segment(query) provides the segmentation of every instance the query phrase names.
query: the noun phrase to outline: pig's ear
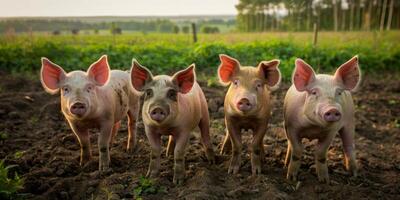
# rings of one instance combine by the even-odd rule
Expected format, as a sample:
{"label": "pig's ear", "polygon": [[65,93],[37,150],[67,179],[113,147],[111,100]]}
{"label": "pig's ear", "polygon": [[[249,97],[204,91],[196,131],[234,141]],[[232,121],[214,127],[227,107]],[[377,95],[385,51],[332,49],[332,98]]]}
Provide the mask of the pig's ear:
{"label": "pig's ear", "polygon": [[279,69],[278,68],[280,61],[276,59],[273,60],[269,61],[263,61],[258,65],[258,69],[260,73],[265,79],[266,83],[271,91],[277,90],[281,81],[281,74]]}
{"label": "pig's ear", "polygon": [[224,54],[221,54],[219,55],[221,63],[218,69],[218,74],[220,82],[223,85],[228,85],[231,81],[232,76],[240,70],[240,65],[239,61],[235,59]]}
{"label": "pig's ear", "polygon": [[88,76],[93,80],[95,81],[97,85],[101,86],[105,84],[109,79],[110,72],[110,68],[108,62],[107,56],[105,55],[102,56],[102,57],[91,65],[87,71]]}
{"label": "pig's ear", "polygon": [[179,92],[183,93],[184,94],[188,93],[192,88],[196,80],[195,69],[195,64],[191,64],[189,67],[174,74],[172,78],[173,83],[175,83],[179,88]]}
{"label": "pig's ear", "polygon": [[153,77],[152,73],[145,67],[140,64],[134,59],[132,60],[131,75],[131,83],[135,90],[139,91],[143,91],[144,86],[148,83],[152,81]]}
{"label": "pig's ear", "polygon": [[336,71],[334,77],[335,80],[342,84],[346,90],[355,91],[356,91],[361,81],[361,72],[358,63],[358,56],[355,56],[339,67]]}
{"label": "pig's ear", "polygon": [[292,81],[298,91],[303,91],[307,90],[308,86],[315,80],[315,73],[311,66],[305,62],[301,59],[296,59],[295,64],[295,69],[292,77]]}
{"label": "pig's ear", "polygon": [[43,57],[41,60],[42,64],[40,75],[41,75],[41,81],[42,85],[44,88],[48,93],[53,94],[57,93],[59,90],[60,85],[60,81],[65,78],[66,74],[64,70],[59,66],[55,64],[46,58]]}

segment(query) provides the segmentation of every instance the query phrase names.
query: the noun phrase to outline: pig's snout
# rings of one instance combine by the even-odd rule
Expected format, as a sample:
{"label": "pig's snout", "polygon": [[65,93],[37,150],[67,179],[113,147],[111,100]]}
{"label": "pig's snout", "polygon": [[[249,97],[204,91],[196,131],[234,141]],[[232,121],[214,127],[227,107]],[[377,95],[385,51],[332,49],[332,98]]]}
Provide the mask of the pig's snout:
{"label": "pig's snout", "polygon": [[85,104],[83,103],[78,102],[76,103],[75,103],[71,106],[70,111],[73,114],[79,116],[83,116],[86,112],[87,109]]}
{"label": "pig's snout", "polygon": [[151,119],[157,122],[161,122],[167,117],[168,113],[169,112],[167,112],[161,108],[159,107],[158,107],[151,110],[150,115]]}
{"label": "pig's snout", "polygon": [[340,120],[341,118],[341,114],[338,109],[334,108],[330,108],[332,109],[327,110],[323,115],[324,120],[328,122],[335,122]]}
{"label": "pig's snout", "polygon": [[243,112],[245,112],[251,110],[253,106],[249,100],[250,99],[244,98],[242,98],[242,100],[241,98],[237,104],[238,111],[239,110]]}

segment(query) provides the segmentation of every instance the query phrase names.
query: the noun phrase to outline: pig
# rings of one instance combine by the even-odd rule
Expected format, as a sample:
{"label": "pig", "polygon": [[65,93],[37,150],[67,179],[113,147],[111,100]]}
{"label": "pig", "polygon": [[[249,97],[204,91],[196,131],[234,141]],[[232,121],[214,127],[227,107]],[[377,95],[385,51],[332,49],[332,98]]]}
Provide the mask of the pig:
{"label": "pig", "polygon": [[241,163],[241,153],[242,149],[241,132],[242,129],[248,130],[251,129],[253,133],[253,137],[250,148],[251,152],[252,175],[256,175],[261,174],[261,165],[264,155],[263,138],[266,133],[269,119],[271,114],[271,108],[270,93],[278,89],[281,79],[281,74],[279,68],[280,61],[276,59],[269,61],[261,61],[257,67],[245,66],[241,66],[238,60],[221,53],[220,58],[221,63],[218,69],[218,76],[221,84],[229,87],[224,100],[224,105],[226,133],[221,150],[221,154],[226,153],[232,150],[232,154],[228,173],[238,174]]}
{"label": "pig", "polygon": [[52,62],[46,58],[42,58],[42,65],[40,74],[42,85],[47,92],[51,94],[55,94],[61,91],[61,109],[63,114],[77,138],[80,144],[81,149],[80,162],[81,166],[91,159],[90,138],[88,130],[92,128],[98,128],[100,131],[98,139],[99,155],[99,171],[103,172],[109,169],[110,158],[109,151],[109,146],[116,134],[120,126],[120,122],[126,114],[128,117],[128,140],[126,148],[131,151],[135,147],[136,141],[136,122],[138,118],[140,105],[138,93],[131,87],[129,72],[117,70],[110,70],[106,54],[90,66],[87,72],[77,70],[72,72],[66,73],[63,68]]}
{"label": "pig", "polygon": [[303,149],[302,142],[302,138],[317,139],[318,141],[315,151],[315,155],[316,169],[319,181],[323,183],[329,183],[328,167],[326,161],[327,151],[335,136],[339,133],[342,141],[345,158],[345,167],[352,175],[357,176],[357,168],[354,149],[355,148],[354,139],[355,126],[354,117],[354,106],[351,93],[357,89],[361,81],[361,72],[358,63],[358,57],[355,56],[338,68],[333,76],[324,74],[316,74],[311,66],[299,58],[295,62],[295,68],[292,77],[292,85],[287,92],[284,102],[284,126],[288,143],[288,147],[285,162],[286,167],[288,164],[287,179],[296,181],[297,179]]}
{"label": "pig", "polygon": [[209,117],[208,108],[204,93],[196,81],[195,68],[194,64],[183,70],[177,72],[172,76],[163,75],[153,76],[151,72],[145,67],[141,65],[133,58],[131,72],[131,83],[136,90],[142,92],[144,96],[144,101],[142,109],[142,117],[145,128],[145,132],[151,147],[151,153],[149,166],[147,174],[148,177],[154,177],[158,175],[160,166],[161,144],[161,135],[169,135],[169,140],[166,152],[167,156],[174,153],[174,169],[173,184],[182,184],[185,174],[185,164],[184,159],[185,149],[188,143],[190,133],[194,128],[199,127],[201,133],[202,143],[205,150],[206,156],[210,162],[215,163],[214,151],[210,141],[209,128]]}

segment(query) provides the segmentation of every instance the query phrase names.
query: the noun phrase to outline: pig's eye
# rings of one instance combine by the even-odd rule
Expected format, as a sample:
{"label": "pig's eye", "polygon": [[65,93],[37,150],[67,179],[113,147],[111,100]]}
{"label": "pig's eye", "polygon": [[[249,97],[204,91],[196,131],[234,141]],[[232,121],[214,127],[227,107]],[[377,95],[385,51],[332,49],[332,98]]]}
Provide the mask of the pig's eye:
{"label": "pig's eye", "polygon": [[239,85],[239,79],[238,81],[237,79],[233,81],[233,83],[236,87],[237,86]]}
{"label": "pig's eye", "polygon": [[153,94],[153,93],[152,89],[147,89],[145,92],[146,97],[148,98],[152,96]]}
{"label": "pig's eye", "polygon": [[262,89],[262,84],[260,83],[256,83],[256,89]]}
{"label": "pig's eye", "polygon": [[167,94],[167,97],[172,100],[176,101],[177,99],[177,91],[175,90],[169,90]]}
{"label": "pig's eye", "polygon": [[312,96],[313,95],[317,95],[317,91],[318,90],[314,89],[312,90],[311,91]]}
{"label": "pig's eye", "polygon": [[87,91],[89,94],[93,89],[94,87],[91,85],[87,86],[86,92]]}
{"label": "pig's eye", "polygon": [[67,86],[63,86],[65,87],[62,87],[62,90],[64,94],[70,93],[68,92],[70,91],[69,88]]}

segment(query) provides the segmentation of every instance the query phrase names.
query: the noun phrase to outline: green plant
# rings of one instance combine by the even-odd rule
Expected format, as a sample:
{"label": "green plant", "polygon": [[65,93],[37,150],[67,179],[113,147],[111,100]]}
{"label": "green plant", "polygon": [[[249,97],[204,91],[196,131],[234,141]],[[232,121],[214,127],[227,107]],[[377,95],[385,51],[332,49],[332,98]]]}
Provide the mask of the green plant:
{"label": "green plant", "polygon": [[36,116],[35,115],[31,116],[31,118],[29,119],[29,123],[32,124],[36,124],[39,120],[40,119]]}
{"label": "green plant", "polygon": [[141,199],[142,195],[147,194],[156,194],[156,193],[164,191],[164,187],[160,187],[154,184],[153,181],[143,176],[142,175],[139,179],[139,181],[138,185],[134,190],[135,198],[137,199]]}
{"label": "green plant", "polygon": [[17,159],[21,158],[24,154],[26,152],[22,151],[18,151],[14,153],[14,158]]}
{"label": "green plant", "polygon": [[5,140],[8,138],[8,134],[5,132],[0,132],[0,141]]}
{"label": "green plant", "polygon": [[23,179],[20,178],[17,173],[15,173],[13,178],[9,178],[8,173],[9,175],[9,169],[10,169],[16,166],[17,165],[13,165],[5,166],[4,160],[1,160],[0,163],[0,199],[12,198],[17,192],[19,190],[23,188]]}
{"label": "green plant", "polygon": [[107,200],[110,200],[113,194],[113,192],[104,187],[102,187],[101,190],[104,191],[107,197]]}

